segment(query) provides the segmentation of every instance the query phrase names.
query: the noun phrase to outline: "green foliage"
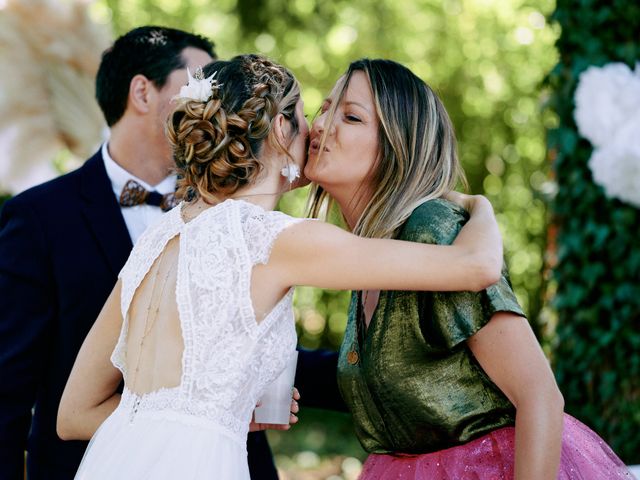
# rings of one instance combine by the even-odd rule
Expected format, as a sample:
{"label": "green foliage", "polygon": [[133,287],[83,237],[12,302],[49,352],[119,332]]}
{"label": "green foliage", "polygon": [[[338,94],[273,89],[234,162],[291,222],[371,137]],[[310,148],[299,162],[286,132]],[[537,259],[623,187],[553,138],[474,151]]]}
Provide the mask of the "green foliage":
{"label": "green foliage", "polygon": [[640,251],[637,240],[640,211],[618,201],[608,199],[601,188],[593,183],[587,163],[592,151],[590,143],[579,136],[573,117],[574,102],[573,97],[580,73],[589,66],[619,61],[633,66],[640,57],[637,33],[640,29],[640,3],[620,0],[560,0],[552,19],[563,29],[557,43],[561,58],[549,76],[549,83],[554,91],[549,104],[559,118],[559,125],[548,133],[549,148],[555,155],[554,167],[559,189],[553,205],[554,221],[558,225],[557,256],[554,278],[557,288],[554,305],[558,312],[557,345],[555,356],[555,371],[566,401],[566,409],[596,429],[626,462],[640,463],[640,330],[640,296],[637,291],[640,278]]}

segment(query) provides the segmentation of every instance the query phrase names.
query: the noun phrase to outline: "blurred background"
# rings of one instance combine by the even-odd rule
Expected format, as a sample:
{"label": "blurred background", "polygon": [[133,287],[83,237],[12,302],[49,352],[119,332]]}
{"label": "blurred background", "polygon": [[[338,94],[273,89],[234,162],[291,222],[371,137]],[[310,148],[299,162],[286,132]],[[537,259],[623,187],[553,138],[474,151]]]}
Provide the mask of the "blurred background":
{"label": "blurred background", "polygon": [[[473,193],[485,193],[494,205],[504,238],[505,253],[515,291],[552,364],[566,400],[566,410],[598,431],[627,463],[640,463],[640,245],[640,215],[637,207],[610,197],[593,180],[587,164],[594,147],[578,133],[573,116],[575,88],[581,72],[590,66],[622,61],[632,68],[640,58],[640,7],[637,2],[584,0],[405,0],[336,0],[95,0],[0,0],[0,192],[4,198],[76,167],[96,149],[107,133],[94,97],[93,80],[102,52],[116,36],[142,24],[160,24],[201,33],[213,39],[222,58],[248,52],[261,52],[291,67],[303,86],[306,113],[312,118],[334,83],[351,61],[361,57],[386,57],[405,64],[436,90],[450,112],[459,140],[459,152]],[[289,432],[269,432],[270,440],[283,479],[355,479],[365,455],[355,438],[348,415],[304,409],[299,424]],[[297,326],[302,347],[338,349],[347,318],[348,293],[298,288],[295,299]],[[279,208],[296,215],[304,215],[306,189],[286,194]]]}

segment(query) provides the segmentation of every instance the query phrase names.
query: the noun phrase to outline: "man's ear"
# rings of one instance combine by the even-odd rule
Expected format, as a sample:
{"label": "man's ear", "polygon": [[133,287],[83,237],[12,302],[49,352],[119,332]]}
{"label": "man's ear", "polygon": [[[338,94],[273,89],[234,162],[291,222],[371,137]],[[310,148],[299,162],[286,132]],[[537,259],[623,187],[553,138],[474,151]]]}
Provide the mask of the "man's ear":
{"label": "man's ear", "polygon": [[147,114],[150,110],[150,97],[152,94],[153,83],[143,75],[137,74],[131,79],[128,98],[128,106],[138,113],[141,114]]}

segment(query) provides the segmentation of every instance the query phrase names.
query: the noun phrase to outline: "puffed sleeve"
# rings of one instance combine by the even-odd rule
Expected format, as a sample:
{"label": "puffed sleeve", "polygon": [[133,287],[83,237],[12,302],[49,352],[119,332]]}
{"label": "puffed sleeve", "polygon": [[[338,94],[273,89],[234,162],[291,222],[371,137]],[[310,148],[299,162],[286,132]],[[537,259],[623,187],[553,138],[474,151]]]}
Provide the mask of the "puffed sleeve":
{"label": "puffed sleeve", "polygon": [[[503,266],[501,279],[495,284],[480,292],[423,292],[418,295],[421,329],[427,343],[452,349],[484,327],[496,312],[510,312],[520,316],[525,316],[512,289],[505,266]],[[451,244],[469,217],[466,211],[447,201],[439,199],[429,201],[417,208],[408,220],[400,235],[400,239],[431,244]]]}

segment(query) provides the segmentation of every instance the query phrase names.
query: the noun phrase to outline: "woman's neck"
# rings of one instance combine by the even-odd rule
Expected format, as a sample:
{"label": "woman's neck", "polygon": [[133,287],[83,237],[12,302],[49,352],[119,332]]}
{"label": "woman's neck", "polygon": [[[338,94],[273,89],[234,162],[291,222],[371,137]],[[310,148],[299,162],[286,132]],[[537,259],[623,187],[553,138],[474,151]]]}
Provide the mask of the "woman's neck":
{"label": "woman's neck", "polygon": [[274,210],[281,196],[286,190],[286,180],[277,172],[265,171],[256,183],[242,187],[227,198],[238,199],[250,202],[260,206],[266,210]]}
{"label": "woman's neck", "polygon": [[289,182],[277,172],[265,169],[261,173],[256,182],[242,187],[229,195],[213,194],[205,195],[205,198],[200,199],[197,203],[212,206],[222,202],[228,199],[241,200],[255,204],[266,210],[274,210],[280,198],[289,188]]}
{"label": "woman's neck", "polygon": [[370,195],[367,194],[360,189],[354,191],[328,191],[332,197],[338,204],[350,230],[353,231],[364,212],[367,205],[370,199]]}
{"label": "woman's neck", "polygon": [[205,199],[201,196],[191,202],[189,202],[183,207],[182,212],[183,218],[188,221],[198,216],[201,212],[217,205],[229,199],[245,201],[259,206],[263,209],[269,211],[274,210],[281,195],[277,193],[276,194],[259,191],[253,188],[247,188],[238,191],[230,195],[208,195]]}
{"label": "woman's neck", "polygon": [[242,200],[247,202],[252,203],[261,207],[265,210],[274,210],[282,194],[264,193],[245,193],[241,194],[237,192],[236,193],[227,197],[236,200]]}

